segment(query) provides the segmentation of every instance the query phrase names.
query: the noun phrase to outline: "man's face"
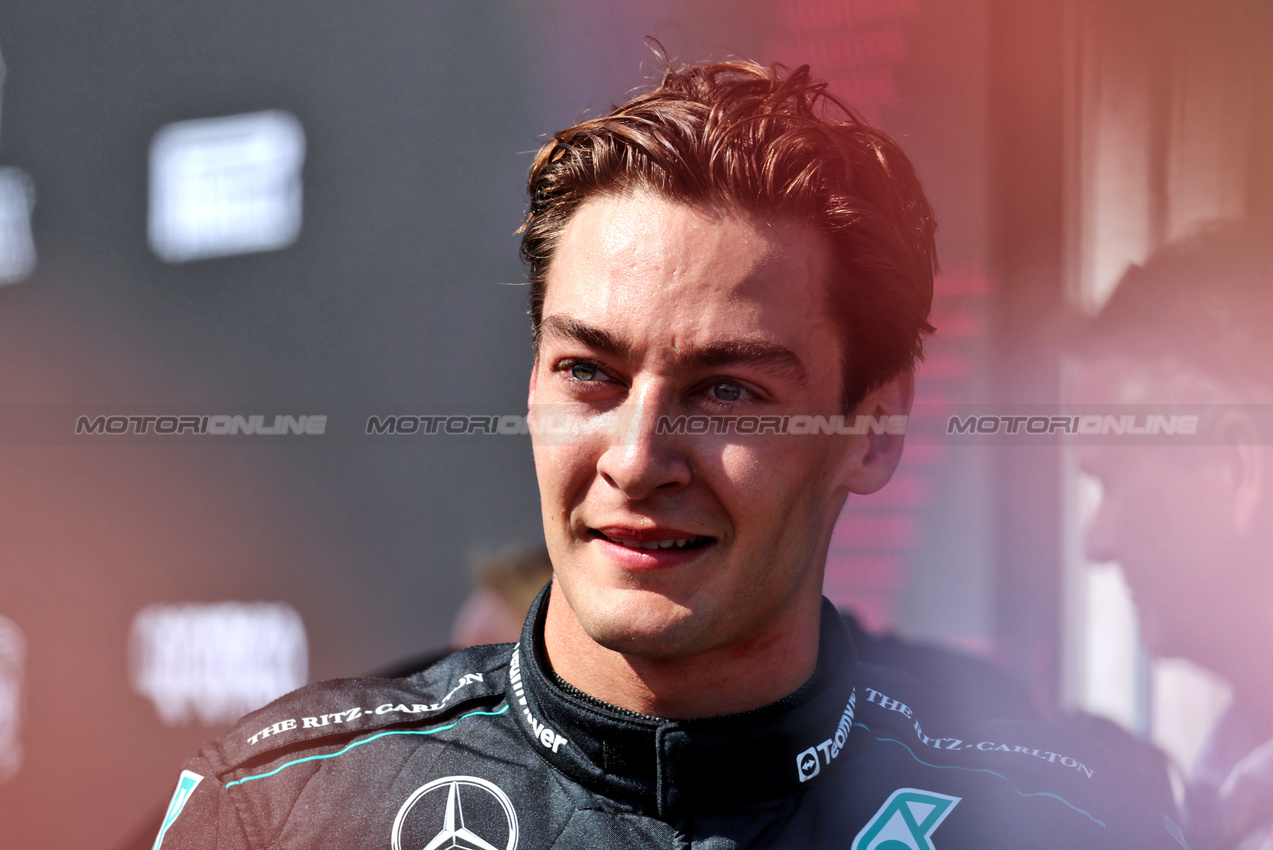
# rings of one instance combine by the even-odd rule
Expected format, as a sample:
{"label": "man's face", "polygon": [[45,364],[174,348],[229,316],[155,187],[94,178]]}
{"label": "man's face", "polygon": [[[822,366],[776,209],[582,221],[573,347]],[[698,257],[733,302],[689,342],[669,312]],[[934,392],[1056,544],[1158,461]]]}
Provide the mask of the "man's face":
{"label": "man's face", "polygon": [[[1157,655],[1188,657],[1210,667],[1232,651],[1234,629],[1260,594],[1247,576],[1246,536],[1241,532],[1240,451],[1233,445],[1136,445],[1107,439],[1100,443],[1082,444],[1077,451],[1080,467],[1103,487],[1099,506],[1086,531],[1085,546],[1089,561],[1119,563],[1136,604],[1145,643]],[[1084,362],[1077,370],[1070,396],[1075,403],[1095,405],[1134,405],[1145,412],[1162,410],[1166,403],[1214,403],[1215,393],[1202,378],[1178,363],[1137,358],[1108,357]]]}
{"label": "man's face", "polygon": [[810,227],[694,208],[643,191],[590,199],[571,218],[549,269],[539,347],[530,385],[531,416],[536,429],[554,419],[558,430],[533,436],[547,543],[555,568],[556,583],[587,635],[609,649],[637,656],[672,658],[763,639],[796,615],[816,617],[826,543],[849,488],[857,438],[725,433],[658,433],[658,417],[840,413],[841,342],[822,304],[830,256],[822,237]]}

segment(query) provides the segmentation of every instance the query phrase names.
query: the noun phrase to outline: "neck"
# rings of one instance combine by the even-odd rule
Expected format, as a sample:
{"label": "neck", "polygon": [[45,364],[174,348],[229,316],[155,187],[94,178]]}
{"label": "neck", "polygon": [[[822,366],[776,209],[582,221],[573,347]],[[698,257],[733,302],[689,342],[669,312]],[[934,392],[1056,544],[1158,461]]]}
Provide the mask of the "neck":
{"label": "neck", "polygon": [[606,703],[645,715],[673,719],[686,719],[738,713],[770,704],[796,691],[812,677],[817,666],[821,608],[821,595],[803,594],[799,602],[759,633],[699,653],[675,657],[642,657],[614,651],[594,641],[584,630],[556,582],[550,592],[544,632],[545,649],[554,672],[575,688]]}

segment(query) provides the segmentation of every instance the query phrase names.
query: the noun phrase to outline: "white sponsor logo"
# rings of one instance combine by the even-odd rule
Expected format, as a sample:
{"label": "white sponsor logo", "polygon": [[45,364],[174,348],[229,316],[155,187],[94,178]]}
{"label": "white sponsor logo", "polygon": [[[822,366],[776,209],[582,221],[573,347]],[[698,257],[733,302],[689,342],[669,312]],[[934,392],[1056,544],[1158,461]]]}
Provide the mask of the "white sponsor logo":
{"label": "white sponsor logo", "polygon": [[985,752],[1002,752],[1028,755],[1070,768],[1082,773],[1090,779],[1095,771],[1072,757],[1037,748],[986,741],[974,744],[958,738],[944,737],[931,737],[926,734],[910,706],[871,688],[866,688],[867,702],[877,704],[890,711],[896,712],[913,721],[913,727],[917,740],[924,745],[937,749],[952,750],[974,749]]}
{"label": "white sponsor logo", "polygon": [[0,782],[10,779],[19,771],[23,755],[20,737],[20,727],[25,647],[25,640],[19,628],[10,620],[0,616]]}
{"label": "white sponsor logo", "polygon": [[820,763],[816,747],[811,747],[797,755],[797,766],[799,778],[801,782],[807,781],[820,773]]}
{"label": "white sponsor logo", "polygon": [[964,740],[956,738],[929,737],[924,731],[920,723],[909,706],[901,702],[871,688],[866,688],[867,703],[876,703],[888,710],[896,712],[913,721],[913,726],[917,739],[925,745],[938,749],[957,750],[965,748]]}
{"label": "white sponsor logo", "polygon": [[457,692],[470,685],[483,682],[483,673],[472,672],[462,676],[455,687],[439,702],[428,704],[383,703],[374,709],[355,707],[318,715],[280,720],[258,731],[247,739],[247,744],[254,745],[260,741],[281,733],[302,729],[322,728],[334,724],[347,724],[364,718],[387,715],[413,715],[435,713],[441,710]]}
{"label": "white sponsor logo", "polygon": [[165,126],[156,133],[150,151],[149,239],[153,251],[162,259],[171,262],[279,249],[294,243],[301,229],[302,205],[301,169],[305,153],[304,129],[293,115],[278,110],[232,116],[185,121]]}
{"label": "white sponsor logo", "polygon": [[829,765],[840,753],[850,733],[852,727],[856,702],[856,691],[854,690],[851,694],[832,737],[799,753],[795,758],[799,781],[804,782],[818,775],[823,764]]}
{"label": "white sponsor logo", "polygon": [[391,838],[392,850],[421,847],[426,850],[514,850],[518,843],[518,820],[512,803],[502,789],[487,780],[470,776],[446,776],[432,781],[414,791],[400,808],[394,821]]}
{"label": "white sponsor logo", "polygon": [[307,677],[307,639],[301,617],[291,606],[279,603],[224,603],[208,604],[158,605],[145,608],[134,617],[130,641],[130,671],[134,689],[150,698],[164,724],[181,725],[196,719],[209,726],[232,721],[305,684]]}
{"label": "white sponsor logo", "polygon": [[541,721],[530,711],[525,694],[520,668],[520,646],[513,653],[510,660],[510,682],[514,690],[514,696],[518,703],[522,716],[530,728],[535,738],[543,747],[556,753],[563,744],[570,743],[567,739]]}

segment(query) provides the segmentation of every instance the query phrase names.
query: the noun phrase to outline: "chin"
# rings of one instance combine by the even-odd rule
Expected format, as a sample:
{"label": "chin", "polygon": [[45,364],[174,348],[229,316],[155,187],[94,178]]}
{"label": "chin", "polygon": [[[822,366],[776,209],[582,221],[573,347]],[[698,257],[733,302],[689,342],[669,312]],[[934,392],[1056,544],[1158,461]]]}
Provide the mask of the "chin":
{"label": "chin", "polygon": [[693,653],[701,619],[686,607],[648,591],[616,590],[603,594],[610,599],[593,598],[575,610],[583,629],[593,641],[606,648],[625,655],[653,658],[673,658]]}

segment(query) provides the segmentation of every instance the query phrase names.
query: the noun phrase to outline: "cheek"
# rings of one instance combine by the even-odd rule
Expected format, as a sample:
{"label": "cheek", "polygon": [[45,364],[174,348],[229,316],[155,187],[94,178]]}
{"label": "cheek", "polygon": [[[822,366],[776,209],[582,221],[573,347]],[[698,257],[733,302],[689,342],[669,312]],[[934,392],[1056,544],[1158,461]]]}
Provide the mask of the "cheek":
{"label": "cheek", "polygon": [[728,444],[722,448],[714,462],[709,462],[713,468],[709,472],[726,486],[717,490],[723,501],[731,501],[741,504],[747,504],[764,499],[771,489],[773,481],[772,468],[765,462],[763,453],[757,452],[754,447],[744,444]]}
{"label": "cheek", "polygon": [[749,514],[752,521],[761,526],[780,522],[802,510],[804,505],[822,502],[827,495],[824,491],[834,459],[822,444],[810,442],[801,437],[783,436],[764,442],[730,444],[722,448],[717,461],[716,478],[726,486],[716,488],[720,500],[736,512]]}
{"label": "cheek", "polygon": [[535,442],[533,451],[541,498],[545,510],[551,508],[555,511],[567,508],[577,500],[572,495],[582,489],[591,478],[596,466],[595,454],[586,447],[564,441]]}

